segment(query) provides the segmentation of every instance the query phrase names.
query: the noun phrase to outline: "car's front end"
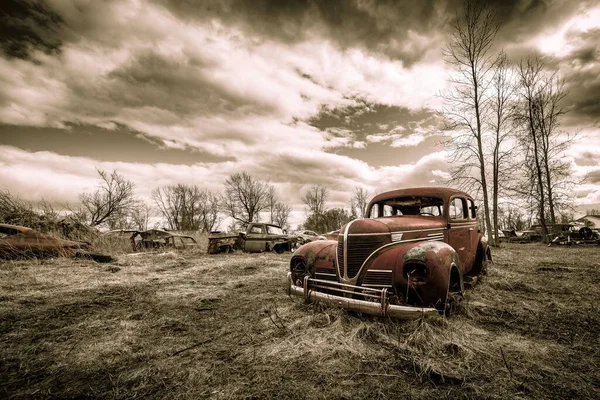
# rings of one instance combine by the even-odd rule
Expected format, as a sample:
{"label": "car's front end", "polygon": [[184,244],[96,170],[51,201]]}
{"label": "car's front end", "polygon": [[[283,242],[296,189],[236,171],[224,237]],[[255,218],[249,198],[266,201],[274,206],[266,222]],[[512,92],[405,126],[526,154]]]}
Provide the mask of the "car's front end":
{"label": "car's front end", "polygon": [[292,258],[288,275],[288,294],[304,297],[307,302],[319,302],[353,311],[394,318],[417,318],[439,314],[444,308],[447,296],[451,270],[448,266],[457,265],[456,252],[444,242],[444,224],[440,218],[422,217],[401,217],[402,218],[363,219],[350,222],[341,229],[337,239],[311,242],[298,249]]}

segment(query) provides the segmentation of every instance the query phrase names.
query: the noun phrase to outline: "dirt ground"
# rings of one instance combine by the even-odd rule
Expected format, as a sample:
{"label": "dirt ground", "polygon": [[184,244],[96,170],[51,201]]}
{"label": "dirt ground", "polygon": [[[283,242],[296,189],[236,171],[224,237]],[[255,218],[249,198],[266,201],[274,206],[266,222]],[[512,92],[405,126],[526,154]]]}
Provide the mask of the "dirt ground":
{"label": "dirt ground", "polygon": [[0,262],[0,398],[96,398],[132,399],[144,397],[178,399],[218,398],[364,398],[541,399],[600,398],[600,247],[549,247],[533,244],[514,244],[494,251],[495,261],[482,281],[467,293],[460,315],[435,321],[393,321],[311,306],[286,296],[284,288],[290,254],[246,254],[208,255],[192,251],[121,256],[109,265],[74,259],[58,259]]}

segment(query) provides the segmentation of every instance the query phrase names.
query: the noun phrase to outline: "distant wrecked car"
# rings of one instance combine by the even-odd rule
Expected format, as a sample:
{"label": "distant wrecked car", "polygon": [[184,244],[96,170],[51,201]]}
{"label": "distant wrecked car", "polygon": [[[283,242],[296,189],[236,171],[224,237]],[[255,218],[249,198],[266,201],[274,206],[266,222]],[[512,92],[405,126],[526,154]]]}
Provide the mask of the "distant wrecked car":
{"label": "distant wrecked car", "polygon": [[210,254],[229,252],[238,249],[248,252],[257,252],[274,251],[278,253],[292,250],[299,239],[296,235],[287,235],[280,226],[264,223],[249,223],[245,232],[233,233],[212,232],[209,237],[208,252]]}
{"label": "distant wrecked car", "polygon": [[103,236],[111,237],[129,238],[133,251],[162,248],[167,247],[179,249],[193,247],[197,246],[197,242],[194,237],[187,235],[156,229],[151,229],[146,231],[130,230],[113,230],[105,232]]}
{"label": "distant wrecked car", "polygon": [[301,230],[303,231],[299,231],[295,232],[295,235],[299,237],[299,244],[305,244],[311,242],[315,240],[326,240],[325,236],[320,235],[313,231],[307,230]]}
{"label": "distant wrecked car", "polygon": [[6,224],[0,224],[0,257],[5,259],[29,257],[60,256],[86,258],[101,262],[107,262],[112,261],[112,257],[107,255],[97,254],[89,252],[90,242],[66,240],[58,238],[51,235],[42,233],[26,227]]}
{"label": "distant wrecked car", "polygon": [[551,237],[553,237],[549,245],[556,245],[565,244],[569,245],[576,244],[596,244],[600,245],[600,233],[597,232],[588,227],[584,226],[583,227],[573,224],[566,223],[568,224],[555,224],[552,228]]}
{"label": "distant wrecked car", "polygon": [[486,239],[478,228],[475,203],[472,197],[461,191],[446,188],[432,187],[395,190],[383,193],[373,198],[367,208],[368,218],[353,220],[342,227],[336,240],[313,241],[299,248],[292,257],[288,277],[288,293],[303,297],[310,302],[320,302],[360,312],[389,317],[406,318],[428,315],[450,314],[462,296],[465,282],[472,282],[474,277],[483,271],[491,255]]}

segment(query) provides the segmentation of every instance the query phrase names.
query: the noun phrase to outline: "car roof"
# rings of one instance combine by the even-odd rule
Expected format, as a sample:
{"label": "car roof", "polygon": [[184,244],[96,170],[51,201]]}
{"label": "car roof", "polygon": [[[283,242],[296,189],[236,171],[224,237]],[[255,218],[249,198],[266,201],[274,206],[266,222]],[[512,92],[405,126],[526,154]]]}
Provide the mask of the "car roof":
{"label": "car roof", "polygon": [[412,188],[397,189],[381,193],[374,197],[370,202],[370,204],[383,200],[396,197],[411,196],[423,196],[440,197],[447,199],[455,195],[459,195],[470,198],[472,197],[465,192],[455,189],[443,187],[418,187]]}

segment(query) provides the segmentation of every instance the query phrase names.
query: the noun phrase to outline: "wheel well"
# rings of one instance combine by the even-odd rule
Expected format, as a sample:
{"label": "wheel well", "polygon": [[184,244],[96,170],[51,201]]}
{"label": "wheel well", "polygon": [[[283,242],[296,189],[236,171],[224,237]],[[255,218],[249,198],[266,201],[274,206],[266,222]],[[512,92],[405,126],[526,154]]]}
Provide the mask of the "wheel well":
{"label": "wheel well", "polygon": [[450,275],[449,290],[452,292],[462,292],[462,280],[461,275],[458,269],[455,265],[451,265]]}

